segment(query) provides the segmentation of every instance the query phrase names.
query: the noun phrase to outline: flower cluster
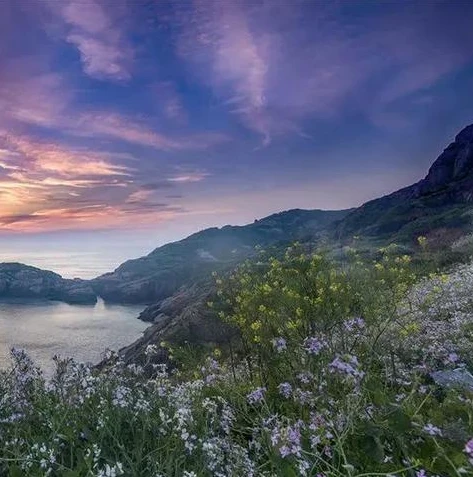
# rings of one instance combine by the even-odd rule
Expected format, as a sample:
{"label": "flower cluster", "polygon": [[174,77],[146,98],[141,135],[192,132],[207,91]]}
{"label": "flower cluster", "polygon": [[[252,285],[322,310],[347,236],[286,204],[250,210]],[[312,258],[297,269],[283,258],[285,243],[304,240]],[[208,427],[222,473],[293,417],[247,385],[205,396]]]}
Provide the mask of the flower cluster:
{"label": "flower cluster", "polygon": [[[404,286],[402,268],[408,260],[377,262],[372,268],[362,267],[350,282],[348,272],[322,268],[325,261],[318,256],[307,260],[300,255],[285,262],[273,260],[269,274],[235,275],[243,289],[232,288],[239,300],[223,299],[237,308],[234,323],[241,327],[242,346],[232,350],[231,359],[215,351],[188,370],[189,374],[183,374],[186,363],[159,364],[160,346],[150,345],[144,354],[144,367],[123,362],[119,356],[113,354],[101,370],[66,359],[55,358],[56,372],[48,381],[24,352],[13,349],[11,369],[0,371],[0,475],[32,477],[62,475],[87,475],[101,477],[133,475],[201,477],[247,476],[252,477],[298,476],[337,477],[347,475],[424,476],[473,475],[473,441],[471,431],[473,392],[468,380],[472,368],[473,268],[464,266],[446,276],[435,275],[411,287]],[[464,377],[451,386],[434,382],[438,371]]]}

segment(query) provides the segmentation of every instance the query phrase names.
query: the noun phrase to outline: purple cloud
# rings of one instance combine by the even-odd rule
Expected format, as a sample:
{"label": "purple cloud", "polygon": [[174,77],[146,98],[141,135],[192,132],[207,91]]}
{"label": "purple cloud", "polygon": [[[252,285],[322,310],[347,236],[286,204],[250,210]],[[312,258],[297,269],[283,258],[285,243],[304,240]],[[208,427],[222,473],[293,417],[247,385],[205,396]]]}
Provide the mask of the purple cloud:
{"label": "purple cloud", "polygon": [[[448,2],[402,4],[394,11],[388,6],[377,15],[350,15],[350,4],[328,4],[299,1],[290,3],[283,1],[249,2],[221,2],[217,0],[195,0],[192,12],[176,6],[176,18],[180,26],[176,49],[200,80],[210,86],[218,98],[248,127],[262,136],[263,144],[268,144],[273,136],[290,133],[303,134],[303,122],[313,118],[331,119],[351,109],[360,111],[375,122],[378,115],[384,114],[392,102],[431,87],[447,75],[458,70],[473,60],[473,30],[461,8],[450,8]],[[446,18],[456,28],[444,28]]]}
{"label": "purple cloud", "polygon": [[123,28],[123,17],[117,14],[123,6],[122,2],[104,3],[94,0],[83,1],[79,0],[66,0],[59,2],[48,0],[43,0],[49,5],[52,11],[62,22],[65,30],[64,39],[76,48],[80,55],[84,72],[93,78],[121,81],[129,80],[132,75],[131,69],[134,55],[134,49]]}

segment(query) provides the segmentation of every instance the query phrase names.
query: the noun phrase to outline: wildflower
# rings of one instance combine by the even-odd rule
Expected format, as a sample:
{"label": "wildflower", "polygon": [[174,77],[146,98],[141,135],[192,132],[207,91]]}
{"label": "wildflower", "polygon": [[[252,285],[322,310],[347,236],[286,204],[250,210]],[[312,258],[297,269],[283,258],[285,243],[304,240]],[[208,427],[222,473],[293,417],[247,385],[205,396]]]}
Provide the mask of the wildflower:
{"label": "wildflower", "polygon": [[124,408],[128,406],[130,402],[129,401],[131,393],[131,390],[124,386],[120,385],[115,389],[114,394],[112,401],[112,403],[116,406]]}
{"label": "wildflower", "polygon": [[335,358],[330,365],[331,371],[337,371],[352,377],[358,378],[362,378],[365,374],[359,370],[359,366],[358,359],[354,356],[347,356],[345,360],[339,357]]}
{"label": "wildflower", "polygon": [[262,387],[260,387],[253,391],[247,395],[247,399],[250,404],[254,404],[259,403],[263,401],[266,390],[266,388]]}
{"label": "wildflower", "polygon": [[309,384],[313,378],[313,377],[312,373],[308,372],[302,372],[297,375],[297,379],[303,384]]}
{"label": "wildflower", "polygon": [[365,326],[365,322],[363,318],[359,317],[355,317],[345,321],[344,326],[347,331],[351,331],[363,329]]}
{"label": "wildflower", "polygon": [[323,342],[318,339],[314,337],[309,337],[304,340],[304,347],[305,351],[309,354],[316,355],[318,355],[323,348],[324,345]]}
{"label": "wildflower", "polygon": [[420,470],[416,472],[416,477],[427,477],[427,474],[425,470],[423,469]]}
{"label": "wildflower", "polygon": [[454,353],[449,353],[446,359],[446,364],[454,364],[458,362],[460,358],[459,358],[458,354]]}
{"label": "wildflower", "polygon": [[287,382],[282,382],[278,387],[279,392],[283,397],[288,398],[289,398],[292,392],[292,388],[291,384]]}
{"label": "wildflower", "polygon": [[465,445],[465,447],[464,452],[468,454],[471,457],[473,457],[473,439],[472,437]]}
{"label": "wildflower", "polygon": [[283,351],[287,349],[287,344],[286,340],[282,337],[277,337],[272,340],[272,343],[274,348],[278,353]]}
{"label": "wildflower", "polygon": [[425,432],[432,436],[441,436],[442,434],[441,430],[437,427],[433,425],[430,423],[428,423],[423,429]]}
{"label": "wildflower", "polygon": [[145,351],[145,355],[148,356],[153,356],[157,354],[159,350],[159,347],[155,345],[151,344],[150,344],[146,347]]}
{"label": "wildflower", "polygon": [[115,477],[123,474],[123,468],[122,464],[118,462],[113,467],[108,464],[106,464],[104,469],[100,470],[98,474],[97,473],[98,477]]}
{"label": "wildflower", "polygon": [[311,467],[309,462],[305,460],[301,459],[299,460],[298,461],[298,465],[299,475],[304,476],[308,475],[308,472],[310,468]]}

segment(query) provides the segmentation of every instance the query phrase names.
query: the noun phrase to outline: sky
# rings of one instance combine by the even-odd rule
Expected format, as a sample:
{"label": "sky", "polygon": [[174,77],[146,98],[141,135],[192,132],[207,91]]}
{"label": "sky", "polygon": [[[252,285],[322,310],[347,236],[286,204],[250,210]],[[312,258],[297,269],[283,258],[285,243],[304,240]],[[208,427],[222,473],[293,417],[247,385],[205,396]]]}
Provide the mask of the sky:
{"label": "sky", "polygon": [[460,129],[473,121],[473,3],[460,0],[398,1],[244,0],[3,0],[0,4],[0,249],[18,253],[36,246],[78,251],[93,248],[111,254],[114,244],[134,256],[205,227],[247,223],[271,213],[292,208],[342,209],[355,206],[418,180]]}

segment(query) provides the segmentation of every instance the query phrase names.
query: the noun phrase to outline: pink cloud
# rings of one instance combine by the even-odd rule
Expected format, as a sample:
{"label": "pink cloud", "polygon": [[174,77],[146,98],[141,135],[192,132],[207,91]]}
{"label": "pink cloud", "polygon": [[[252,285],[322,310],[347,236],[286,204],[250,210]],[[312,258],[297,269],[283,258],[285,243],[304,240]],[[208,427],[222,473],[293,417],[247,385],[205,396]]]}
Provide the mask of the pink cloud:
{"label": "pink cloud", "polygon": [[[75,93],[62,75],[46,72],[38,66],[37,61],[29,58],[25,58],[6,63],[6,72],[0,72],[0,126],[10,131],[20,128],[25,125],[29,126],[33,125],[60,131],[71,136],[101,138],[107,138],[154,148],[160,150],[171,151],[202,150],[216,146],[230,140],[229,136],[223,133],[215,132],[180,133],[172,136],[160,132],[149,126],[146,121],[137,120],[118,113],[97,111],[82,112],[73,106]],[[167,96],[166,114],[179,121],[185,117],[185,111],[181,109],[176,96]]]}
{"label": "pink cloud", "polygon": [[229,136],[220,132],[183,133],[173,136],[162,134],[152,129],[145,123],[134,120],[118,114],[96,112],[98,113],[86,113],[82,115],[71,131],[74,134],[107,137],[135,144],[152,147],[159,150],[169,151],[200,150],[207,149],[231,140]]}
{"label": "pink cloud", "polygon": [[0,139],[0,227],[4,230],[10,230],[28,232],[44,230],[126,227],[130,222],[130,216],[141,225],[151,224],[174,217],[182,212],[181,208],[159,200],[160,188],[143,188],[133,175],[136,171],[128,167],[113,163],[109,159],[113,154],[97,151],[75,149],[54,143],[35,140],[29,137],[10,134]]}
{"label": "pink cloud", "polygon": [[265,137],[269,136],[268,124],[264,117],[264,109],[266,104],[265,91],[268,70],[267,45],[251,32],[244,12],[238,3],[196,0],[192,17],[183,17],[182,22],[183,28],[179,46],[180,54],[201,69],[201,73],[223,99],[229,104],[233,110],[251,123],[253,128]]}
{"label": "pink cloud", "polygon": [[114,164],[103,159],[95,153],[87,151],[70,150],[53,143],[35,142],[23,137],[10,135],[7,139],[7,144],[17,153],[21,155],[24,159],[29,171],[53,173],[62,177],[95,176],[125,176],[129,175],[129,168],[124,166]]}
{"label": "pink cloud", "polygon": [[178,183],[189,183],[200,182],[206,178],[211,174],[203,172],[196,171],[194,172],[184,172],[177,175],[171,177],[167,179],[169,182]]}
{"label": "pink cloud", "polygon": [[13,122],[23,123],[45,127],[54,127],[61,123],[72,97],[71,93],[62,75],[47,71],[40,63],[40,58],[23,57],[15,60],[3,61],[4,71],[0,72],[0,126],[8,127]]}

